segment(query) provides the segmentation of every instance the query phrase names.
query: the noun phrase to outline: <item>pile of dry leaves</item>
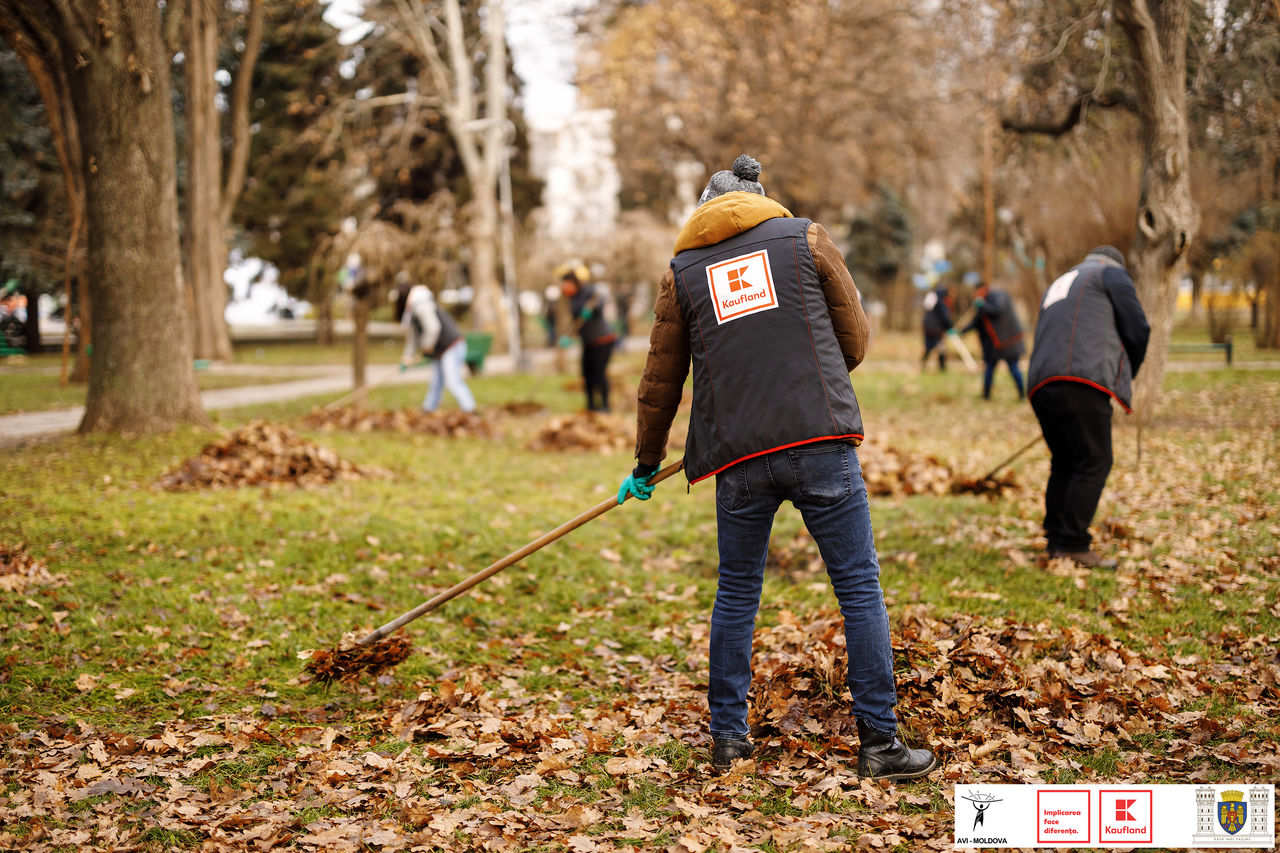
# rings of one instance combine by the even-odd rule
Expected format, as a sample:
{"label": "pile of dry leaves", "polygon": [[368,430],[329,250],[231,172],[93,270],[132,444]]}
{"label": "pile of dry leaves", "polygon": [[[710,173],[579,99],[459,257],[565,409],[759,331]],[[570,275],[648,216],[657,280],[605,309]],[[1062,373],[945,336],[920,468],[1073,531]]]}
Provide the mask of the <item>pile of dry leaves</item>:
{"label": "pile of dry leaves", "polygon": [[[1123,777],[1170,776],[1198,782],[1203,776],[1189,768],[1227,761],[1240,767],[1244,776],[1271,776],[1280,770],[1280,756],[1267,743],[1280,732],[1275,715],[1280,712],[1280,653],[1259,647],[1266,639],[1241,633],[1223,637],[1224,662],[1146,655],[1111,637],[1002,620],[932,619],[918,606],[908,610],[897,642],[899,709],[903,724],[920,743],[930,742],[946,756],[945,777],[956,780],[986,778],[1023,782],[1041,781],[1054,771],[1079,772],[1072,749],[1107,749],[1116,752]],[[775,734],[789,748],[848,753],[856,738],[842,689],[845,661],[842,621],[835,616],[802,624],[792,619],[759,634],[754,715],[759,730]],[[1223,724],[1201,710],[1206,701],[1238,706],[1236,719]],[[1174,738],[1158,751],[1150,749],[1153,735],[1173,732]],[[1225,736],[1233,741],[1231,750],[1210,749],[1206,742]],[[1256,731],[1259,720],[1271,720]]]}
{"label": "pile of dry leaves", "polygon": [[308,413],[302,420],[306,426],[328,431],[337,430],[360,432],[387,431],[422,434],[453,438],[464,437],[492,438],[496,434],[493,426],[480,415],[455,409],[429,412],[416,408],[405,408],[398,410],[367,409],[359,406],[349,406],[329,410],[321,408]]}
{"label": "pile of dry leaves", "polygon": [[963,494],[982,494],[999,495],[1007,491],[1017,491],[1018,484],[1012,471],[990,477],[967,477],[957,472],[948,464],[934,455],[919,455],[903,451],[892,445],[868,440],[859,448],[859,458],[868,492],[871,496],[897,496]]}
{"label": "pile of dry leaves", "polygon": [[205,446],[197,456],[190,458],[162,476],[160,486],[168,491],[275,484],[306,486],[322,485],[338,480],[350,480],[384,476],[380,470],[357,465],[341,458],[334,452],[302,438],[284,426],[254,421],[220,440]]}
{"label": "pile of dry leaves", "polygon": [[0,591],[15,592],[23,592],[34,587],[61,586],[66,584],[66,576],[62,574],[51,574],[44,562],[35,558],[27,552],[25,543],[14,546],[0,542]]}
{"label": "pile of dry leaves", "polygon": [[619,416],[595,412],[581,412],[570,415],[550,417],[543,428],[526,444],[530,450],[553,452],[565,451],[606,453],[631,449],[636,441],[634,423]]}
{"label": "pile of dry leaves", "polygon": [[504,414],[516,417],[520,417],[543,414],[547,409],[546,406],[533,400],[512,400],[498,405],[497,409]]}

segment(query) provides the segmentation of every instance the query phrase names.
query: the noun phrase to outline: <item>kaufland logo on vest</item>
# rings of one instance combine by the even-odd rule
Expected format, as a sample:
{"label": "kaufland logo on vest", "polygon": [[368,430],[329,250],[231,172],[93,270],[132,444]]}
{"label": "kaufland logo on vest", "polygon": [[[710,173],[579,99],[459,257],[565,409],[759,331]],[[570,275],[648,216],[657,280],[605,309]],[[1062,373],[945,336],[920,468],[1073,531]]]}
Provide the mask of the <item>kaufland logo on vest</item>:
{"label": "kaufland logo on vest", "polygon": [[750,253],[707,266],[707,274],[711,296],[719,325],[752,314],[778,307],[777,297],[771,273],[767,249]]}

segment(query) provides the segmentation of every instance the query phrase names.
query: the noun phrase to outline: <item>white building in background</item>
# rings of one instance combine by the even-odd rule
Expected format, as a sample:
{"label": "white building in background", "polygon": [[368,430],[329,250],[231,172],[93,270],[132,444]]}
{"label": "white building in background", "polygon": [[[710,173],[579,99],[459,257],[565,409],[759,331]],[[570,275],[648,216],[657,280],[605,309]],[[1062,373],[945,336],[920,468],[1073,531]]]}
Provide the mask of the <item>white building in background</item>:
{"label": "white building in background", "polygon": [[619,213],[620,178],[614,161],[614,145],[612,135],[612,110],[579,110],[562,115],[531,119],[529,124],[531,169],[545,182],[539,228],[548,240],[559,246],[566,255],[582,255],[582,247],[605,237],[616,227]]}

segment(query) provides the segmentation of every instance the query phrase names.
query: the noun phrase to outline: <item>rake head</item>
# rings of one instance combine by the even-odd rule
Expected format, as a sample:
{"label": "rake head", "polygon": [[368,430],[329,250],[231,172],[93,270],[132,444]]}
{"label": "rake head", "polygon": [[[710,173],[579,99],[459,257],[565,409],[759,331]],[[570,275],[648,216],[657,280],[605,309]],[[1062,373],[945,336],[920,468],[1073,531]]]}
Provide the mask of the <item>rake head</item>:
{"label": "rake head", "polygon": [[375,675],[404,661],[413,651],[413,645],[402,635],[395,635],[365,646],[347,637],[337,648],[325,650],[312,650],[300,654],[306,661],[304,668],[312,675],[315,681],[327,685],[335,681],[352,681],[364,674]]}

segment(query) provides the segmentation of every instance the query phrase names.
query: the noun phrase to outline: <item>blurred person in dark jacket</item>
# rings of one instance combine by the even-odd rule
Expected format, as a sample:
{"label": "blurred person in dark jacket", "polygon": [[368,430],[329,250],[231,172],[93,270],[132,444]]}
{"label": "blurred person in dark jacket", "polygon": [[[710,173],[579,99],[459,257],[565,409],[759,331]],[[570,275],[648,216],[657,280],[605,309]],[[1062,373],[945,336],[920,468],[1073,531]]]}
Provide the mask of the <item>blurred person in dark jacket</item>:
{"label": "blurred person in dark jacket", "polygon": [[974,316],[971,322],[960,331],[960,335],[975,330],[979,336],[984,364],[982,395],[984,399],[990,399],[995,369],[1000,362],[1006,363],[1017,387],[1019,400],[1025,397],[1024,379],[1018,363],[1025,352],[1024,331],[1011,298],[1004,290],[990,287],[986,282],[980,282],[975,289]]}
{"label": "blurred person in dark jacket", "polygon": [[940,371],[946,371],[946,348],[941,346],[946,335],[953,329],[954,321],[952,314],[954,306],[954,296],[950,285],[940,284],[925,295],[923,302],[922,326],[924,338],[924,352],[921,358],[921,370],[925,368],[933,351],[937,349],[937,358]]}
{"label": "blurred person in dark jacket", "polygon": [[582,343],[581,368],[588,411],[610,412],[607,369],[618,336],[609,319],[613,309],[609,302],[610,296],[601,288],[587,281],[581,272],[571,270],[562,277],[560,287],[562,295],[568,299],[570,319]]}

